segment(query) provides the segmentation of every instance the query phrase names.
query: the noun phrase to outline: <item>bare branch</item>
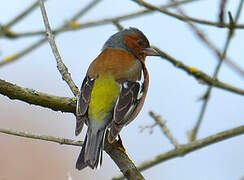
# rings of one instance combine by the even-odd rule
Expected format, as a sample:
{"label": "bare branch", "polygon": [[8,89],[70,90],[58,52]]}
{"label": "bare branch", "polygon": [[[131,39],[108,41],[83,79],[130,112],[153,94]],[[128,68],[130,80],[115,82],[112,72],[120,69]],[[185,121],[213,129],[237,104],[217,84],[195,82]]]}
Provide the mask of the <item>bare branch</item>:
{"label": "bare branch", "polygon": [[[130,13],[122,16],[118,16],[113,18],[109,18],[95,21],[88,22],[80,25],[76,27],[62,27],[55,30],[53,30],[53,33],[68,31],[77,30],[90,27],[102,25],[111,23],[115,21],[121,21],[126,20],[143,15],[154,12],[158,10],[172,17],[174,17],[180,20],[185,21],[190,21],[201,24],[216,27],[220,27],[218,22],[209,21],[195,18],[191,17],[183,17],[177,14],[170,12],[164,9],[171,7],[175,7],[176,5],[189,3],[190,2],[194,2],[199,0],[184,0],[179,2],[173,3],[169,3],[171,4],[161,6],[158,8],[154,9],[155,7],[141,0],[132,0],[139,4],[148,8],[147,10],[139,11],[134,13]],[[45,34],[45,31],[34,31],[36,32],[31,32],[21,33],[11,32],[16,35],[13,37],[20,37],[37,35],[41,35]],[[244,28],[244,24],[237,24],[234,28],[242,29]],[[221,28],[230,28],[230,24],[229,24],[223,23],[225,24],[222,24]]]}
{"label": "bare branch", "polygon": [[166,122],[162,120],[161,116],[155,114],[154,112],[150,111],[149,114],[155,121],[158,126],[159,124],[159,128],[160,127],[162,131],[169,140],[171,143],[172,144],[173,144],[175,148],[178,148],[179,144],[176,139],[175,139],[166,125]]}
{"label": "bare branch", "polygon": [[[7,27],[11,27],[12,26],[21,20],[28,15],[34,10],[35,10],[36,6],[37,8],[39,4],[37,0],[36,2],[35,2],[25,10],[13,19],[8,23],[6,25]],[[46,0],[44,0],[45,3]]]}
{"label": "bare branch", "polygon": [[120,31],[124,29],[124,27],[118,22],[120,21],[114,21],[113,24],[117,27],[118,31]]}
{"label": "bare branch", "polygon": [[[10,38],[14,38],[18,36],[18,34],[16,34],[10,31],[10,27],[12,26],[21,20],[28,15],[39,5],[38,1],[37,1],[32,4],[26,9],[10,21],[5,25],[1,25],[0,33],[0,37],[5,35],[5,36]],[[43,0],[45,1],[47,0]]]}
{"label": "bare branch", "polygon": [[[118,16],[116,17],[103,19],[95,21],[91,21],[86,23],[81,23],[77,26],[73,27],[74,26],[69,26],[65,25],[53,30],[53,32],[56,36],[57,33],[69,31],[78,30],[91,27],[103,25],[108,24],[114,23],[112,22],[116,21],[120,21],[127,20],[138,17],[144,15],[150,14],[151,13],[156,11],[154,10],[142,10],[136,12],[125,14],[127,15]],[[14,38],[39,35],[44,35],[45,33],[45,31],[41,30],[39,31],[35,31],[22,33],[10,32],[15,35]],[[162,8],[169,8],[177,6],[175,5],[180,5],[187,4],[187,3],[199,1],[200,0],[184,0],[174,3],[168,3],[170,4],[159,6]],[[81,15],[85,14],[83,12],[85,9],[87,12],[87,8],[84,8],[82,11],[77,13],[70,21],[74,21],[81,17],[79,16],[77,19],[77,15]],[[96,5],[96,3],[93,4]],[[244,24],[243,27],[244,29]],[[93,0],[95,1],[97,0]]]}
{"label": "bare branch", "polygon": [[[201,148],[220,142],[239,135],[244,134],[244,126],[240,126],[235,128],[218,133],[214,135],[209,136],[205,138],[191,142],[191,143],[179,145],[179,147],[170,151],[167,152],[159,155],[150,160],[145,161],[138,166],[138,170],[143,171],[152,167],[158,164],[176,157],[181,157],[187,154],[195,151],[200,149]],[[125,178],[123,176],[119,176],[113,179],[114,180],[120,180]]]}
{"label": "bare branch", "polygon": [[74,95],[77,96],[79,95],[79,90],[78,88],[73,81],[71,77],[71,75],[68,71],[68,69],[63,62],[63,61],[57,48],[54,35],[53,34],[49,23],[45,8],[43,1],[44,0],[41,0],[39,1],[43,18],[44,24],[46,29],[46,33],[47,39],[52,49],[54,55],[57,62],[57,67],[59,71],[62,76],[63,79],[69,86]]}
{"label": "bare branch", "polygon": [[144,178],[140,172],[132,161],[128,156],[124,149],[122,148],[121,150],[121,145],[116,141],[112,144],[109,143],[106,138],[104,149],[109,155],[120,169],[120,170],[123,174],[128,180],[144,180]]}
{"label": "bare branch", "polygon": [[[41,38],[41,39],[22,50],[20,52],[14,53],[11,55],[4,58],[0,61],[0,67],[9,63],[11,63],[15,61],[32,51],[39,47],[46,42],[47,39],[45,38]],[[61,28],[69,27],[69,26],[74,28],[77,26],[76,19],[82,17],[85,13],[86,12],[97,4],[100,0],[94,0],[75,14],[69,21],[60,27]],[[11,36],[11,38],[15,38],[20,37],[20,34],[11,32],[8,28],[5,28],[6,33],[10,34],[8,36],[8,37]],[[60,32],[55,32],[56,37],[59,33]],[[44,35],[45,34],[44,30],[43,33],[40,35]]]}
{"label": "bare branch", "polygon": [[83,142],[81,141],[76,141],[69,139],[61,138],[50,136],[42,135],[38,135],[25,132],[18,131],[7,129],[0,128],[0,133],[4,133],[5,134],[17,136],[27,138],[42,140],[52,142],[58,143],[62,145],[64,144],[65,145],[82,146]]}
{"label": "bare branch", "polygon": [[140,132],[142,132],[147,129],[149,129],[149,133],[152,134],[153,132],[154,126],[155,128],[158,124],[156,122],[150,125],[139,126],[140,130]]}
{"label": "bare branch", "polygon": [[[104,149],[114,161],[118,166],[123,173],[126,178],[130,180],[144,180],[144,178],[141,174],[137,169],[133,162],[132,162],[128,156],[125,151],[122,151],[118,143],[109,144],[106,139]],[[83,142],[81,141],[76,141],[69,139],[53,137],[53,136],[38,135],[25,132],[18,131],[7,129],[0,128],[0,133],[2,133],[21,137],[35,139],[41,140],[58,143],[60,144],[78,146],[82,146]]]}
{"label": "bare branch", "polygon": [[4,58],[0,61],[0,67],[7,64],[15,62],[15,61],[32,51],[39,47],[46,42],[46,38],[43,38],[39,40],[26,48],[21,51],[17,53],[13,53],[13,54]]}
{"label": "bare branch", "polygon": [[73,16],[70,21],[73,22],[71,21],[76,21],[77,20],[84,15],[95,6],[100,2],[102,1],[100,0],[94,0],[91,2],[85,7],[80,11],[78,11],[78,13]]}
{"label": "bare branch", "polygon": [[[154,159],[146,162],[139,166],[139,170],[144,170],[149,168],[159,163],[164,161],[175,157],[184,155],[188,153],[211,144],[236,136],[240,134],[244,134],[244,126],[240,126],[240,127],[225,131],[209,137],[199,140],[193,142],[185,145],[179,145],[179,148],[158,156]],[[46,94],[37,92],[33,90],[30,90],[16,86],[1,80],[0,83],[0,93],[6,95],[7,95],[11,98],[18,99],[22,100],[26,102],[35,102],[34,104],[40,103],[41,106],[42,103],[47,101],[47,104],[43,107],[48,107],[52,108],[54,100],[53,99],[54,96],[47,95],[45,101],[42,101]],[[105,150],[114,160],[118,157],[118,162],[124,163],[128,167],[133,167],[130,170],[134,169],[134,165],[128,164],[127,163],[131,162],[125,152],[121,151],[118,147],[111,146],[112,150],[107,148],[108,143],[105,146]],[[69,107],[72,109],[63,112],[75,112],[75,103],[69,98],[64,98],[64,101],[62,101],[62,97],[57,97],[57,101],[56,110],[60,110],[65,107]],[[37,100],[33,100],[29,99],[31,97],[37,98]],[[122,162],[123,158],[126,158],[126,160]],[[7,93],[3,90],[7,89]]]}
{"label": "bare branch", "polygon": [[49,108],[55,111],[60,111],[64,112],[75,113],[76,105],[76,100],[75,98],[63,97],[56,96],[36,91],[36,90],[21,87],[10,83],[0,79],[0,94],[4,95],[10,98],[10,99],[14,99],[21,100],[21,101],[35,105],[41,106],[47,108]]}
{"label": "bare branch", "polygon": [[[206,44],[208,48],[212,50],[219,59],[221,59],[221,51],[212,43],[211,42],[202,31],[193,24],[193,22],[196,22],[184,13],[182,9],[177,6],[176,7],[178,11],[179,11],[181,15],[179,15],[169,12],[169,11],[162,8],[159,8],[142,0],[134,0],[134,1],[143,6],[152,10],[156,10],[164,14],[169,15],[183,21],[187,23],[196,34],[199,39]],[[225,63],[241,75],[241,77],[244,77],[244,70],[243,70],[235,63],[228,58],[225,58]],[[229,29],[231,29],[233,24],[229,23],[228,26]],[[176,2],[175,0],[171,0],[173,4],[174,3]],[[217,27],[219,24],[220,23],[216,23]],[[223,26],[225,26],[224,23]],[[236,29],[236,24],[235,27]]]}
{"label": "bare branch", "polygon": [[162,58],[164,58],[173,64],[178,68],[182,69],[183,70],[197,79],[209,85],[210,85],[232,92],[237,94],[244,95],[244,89],[241,89],[230,85],[226,83],[220,81],[216,79],[212,78],[203,72],[194,67],[192,67],[188,66],[177,60],[171,56],[167,54],[158,48],[156,47],[153,48],[159,53]]}
{"label": "bare branch", "polygon": [[227,0],[219,0],[221,1],[220,4],[219,21],[219,25],[222,26],[224,23],[225,12],[225,8],[227,3]]}
{"label": "bare branch", "polygon": [[[223,52],[219,58],[219,62],[216,67],[215,70],[213,77],[213,79],[217,79],[218,74],[225,57],[232,38],[234,33],[235,28],[235,24],[236,24],[239,18],[242,7],[244,1],[242,0],[241,0],[239,5],[237,13],[235,17],[235,19],[234,21],[230,12],[229,13],[230,24],[232,24],[232,25],[229,30],[226,42],[225,43]],[[210,85],[207,90],[204,96],[204,97],[207,97],[202,100],[204,100],[199,116],[199,117],[196,123],[196,124],[192,130],[189,134],[189,139],[190,141],[194,141],[197,137],[197,133],[198,133],[200,127],[203,120],[204,115],[209,101],[213,86],[211,85]]]}
{"label": "bare branch", "polygon": [[[145,7],[151,10],[156,10],[161,12],[169,16],[185,22],[186,21],[191,21],[195,23],[206,25],[217,27],[219,27],[219,22],[216,22],[204,20],[187,16],[185,17],[174,13],[162,8],[154,6],[142,0],[132,0],[140,5]],[[229,28],[232,26],[229,24],[224,23],[221,27],[225,28]],[[235,28],[244,28],[244,24],[239,24],[238,26],[237,24]]]}
{"label": "bare branch", "polygon": [[[149,9],[132,13],[122,16],[95,21],[90,22],[82,24],[78,24],[77,22],[75,26],[69,25],[73,23],[69,23],[72,22],[76,20],[74,17],[78,18],[77,14],[82,14],[83,16],[83,11],[87,9],[85,8],[79,12],[67,23],[59,28],[55,30],[53,30],[53,33],[57,36],[59,33],[67,31],[83,29],[87,28],[106,24],[111,23],[118,22],[120,21],[129,19],[143,15],[147,15],[148,14],[157,11],[154,9],[151,10]],[[28,49],[34,50],[35,49],[44,43],[46,39],[45,38],[40,40],[40,42],[35,43],[26,49],[18,53],[14,53],[14,54],[5,58],[1,61],[0,62],[0,67],[16,60],[24,55],[29,52],[30,52]],[[243,70],[229,58],[226,58],[225,62],[234,70],[242,76],[244,77],[244,70]],[[161,8],[166,8],[175,7],[176,5],[188,3],[197,0],[184,0],[186,1],[182,1],[174,3],[169,3],[171,4],[161,6]],[[35,32],[25,33],[26,36],[27,35],[38,35],[46,33],[43,31],[37,31],[39,32]],[[24,34],[20,34],[14,33],[14,37],[18,37],[24,35]],[[217,54],[221,54],[218,50],[219,49],[215,48],[216,53],[218,51],[219,53]],[[214,44],[210,46],[214,47]],[[237,25],[234,27],[238,27]],[[26,52],[26,53],[22,53],[22,52]],[[244,24],[243,27],[244,29]],[[31,47],[33,46],[34,48]]]}

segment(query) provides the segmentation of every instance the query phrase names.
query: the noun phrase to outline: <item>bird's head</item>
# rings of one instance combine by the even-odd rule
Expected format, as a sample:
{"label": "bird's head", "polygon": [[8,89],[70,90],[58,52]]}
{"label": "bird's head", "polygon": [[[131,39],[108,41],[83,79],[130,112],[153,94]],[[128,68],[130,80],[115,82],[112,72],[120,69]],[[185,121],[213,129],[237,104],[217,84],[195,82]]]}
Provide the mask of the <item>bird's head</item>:
{"label": "bird's head", "polygon": [[106,42],[103,47],[103,50],[107,48],[111,48],[127,50],[128,51],[134,55],[139,59],[144,61],[146,56],[158,56],[159,54],[154,49],[150,47],[150,44],[147,38],[141,31],[136,28],[128,28],[130,29],[125,29],[111,36]]}

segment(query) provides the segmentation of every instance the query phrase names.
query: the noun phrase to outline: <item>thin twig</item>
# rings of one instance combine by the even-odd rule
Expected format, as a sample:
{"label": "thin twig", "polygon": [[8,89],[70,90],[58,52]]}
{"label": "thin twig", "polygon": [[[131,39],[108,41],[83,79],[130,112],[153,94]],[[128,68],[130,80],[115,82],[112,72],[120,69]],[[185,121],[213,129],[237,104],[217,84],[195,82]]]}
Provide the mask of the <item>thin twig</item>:
{"label": "thin twig", "polygon": [[[230,11],[229,14],[230,24],[232,24],[232,26],[229,30],[227,38],[225,44],[223,52],[215,69],[214,76],[213,74],[213,79],[216,79],[220,70],[220,69],[225,57],[232,38],[234,33],[235,28],[235,24],[236,24],[239,18],[242,7],[244,1],[242,0],[241,0],[239,5],[237,13],[235,17],[235,20],[233,20]],[[213,86],[211,85],[210,85],[207,90],[204,94],[204,101],[202,105],[198,120],[197,120],[196,124],[189,134],[189,140],[192,141],[196,139],[197,138],[197,134],[201,125],[210,97],[212,90]]]}
{"label": "thin twig", "polygon": [[[11,38],[14,37],[18,36],[18,35],[10,31],[10,27],[12,26],[21,20],[28,15],[39,5],[38,1],[35,2],[28,7],[22,12],[19,14],[5,25],[1,25],[0,33],[0,37],[4,35],[6,35],[6,36]],[[45,1],[47,0],[43,0]],[[12,36],[13,35],[15,36]]]}
{"label": "thin twig", "polygon": [[158,126],[159,124],[159,128],[160,127],[162,131],[169,140],[171,143],[172,144],[173,144],[175,148],[178,148],[179,146],[179,144],[176,139],[175,139],[170,131],[166,125],[166,122],[162,120],[161,116],[155,114],[154,112],[150,111],[149,114],[155,121]]}
{"label": "thin twig", "polygon": [[[133,1],[140,5],[145,7],[151,10],[156,10],[161,12],[169,16],[185,22],[188,21],[189,21],[200,24],[212,26],[217,27],[219,27],[219,22],[216,22],[195,18],[188,16],[185,17],[169,11],[163,8],[157,7],[142,0],[131,0]],[[229,24],[224,23],[221,27],[222,28],[229,28],[232,26]],[[238,28],[244,28],[244,24],[239,24],[234,27]]]}
{"label": "thin twig", "polygon": [[220,0],[221,2],[220,1],[219,15],[219,25],[222,26],[224,24],[225,10],[227,2],[227,0]]}
{"label": "thin twig", "polygon": [[[165,153],[158,155],[152,159],[151,160],[147,160],[143,162],[137,167],[139,169],[137,170],[143,171],[152,167],[153,167],[158,164],[177,157],[181,157],[185,156],[185,155],[200,149],[201,148],[223,141],[236,136],[244,134],[244,125],[242,126],[241,126],[231,129],[212,135],[205,138],[194,141],[187,144],[185,144],[179,145],[179,147],[175,149],[169,151]],[[124,179],[123,175],[118,176],[112,180],[120,180]]]}
{"label": "thin twig", "polygon": [[154,49],[159,53],[161,57],[167,60],[172,63],[176,67],[183,70],[194,77],[198,80],[202,80],[200,81],[203,82],[209,85],[211,85],[237,94],[244,95],[244,89],[241,89],[230,85],[219,80],[215,78],[212,78],[203,72],[194,67],[188,66],[177,60],[171,56],[164,52],[158,48],[154,46]]}
{"label": "thin twig", "polygon": [[[7,64],[11,63],[15,61],[32,51],[39,47],[46,42],[47,39],[45,38],[41,38],[41,39],[22,50],[20,52],[14,53],[11,55],[4,58],[0,61],[0,67]],[[70,26],[75,28],[77,25],[75,22],[77,18],[83,17],[81,16],[85,14],[85,12],[86,12],[97,4],[97,2],[100,2],[100,0],[94,0],[85,7],[83,8],[74,15],[71,19],[71,20],[66,23],[59,28],[62,28]],[[10,31],[11,36],[17,38],[15,37],[19,37],[19,34],[11,32]],[[55,35],[57,36],[59,33],[60,32],[56,32]],[[43,32],[42,36],[44,34]]]}
{"label": "thin twig", "polygon": [[94,0],[91,2],[84,8],[80,11],[78,11],[78,13],[73,16],[70,21],[73,22],[71,21],[76,21],[77,20],[81,17],[83,16],[90,10],[100,2],[102,1],[100,0]]}
{"label": "thin twig", "polygon": [[[117,22],[130,19],[136,17],[143,15],[145,15],[157,11],[154,9],[149,9],[141,11],[140,11],[122,16],[95,21],[90,22],[82,24],[75,23],[75,26],[69,25],[76,19],[72,18],[70,18],[74,20],[69,22],[53,31],[53,33],[57,36],[59,33],[67,31],[83,29],[96,26]],[[228,58],[226,58],[225,62],[234,70],[238,73],[243,77],[244,77],[244,70],[239,67],[238,65]],[[0,66],[5,65],[16,60],[20,57],[23,57],[21,56],[14,56],[20,54],[21,54],[22,51],[18,53],[15,53],[12,55],[5,58],[1,61],[0,62]],[[174,3],[169,3],[171,4],[161,6],[161,8],[166,8],[175,7],[176,5],[188,3],[194,1],[198,1],[196,0],[184,0],[186,1],[182,1]],[[37,32],[30,32],[24,33],[27,35],[38,35],[46,33],[43,31],[39,31]],[[14,37],[19,37],[22,35],[20,34],[14,33]],[[36,47],[32,49],[34,49],[44,43],[40,43],[38,46],[34,45],[36,44],[30,45]],[[83,14],[84,13],[80,13],[84,10],[86,10],[86,8],[85,8],[80,12],[78,12],[75,16],[79,14]],[[218,48],[215,48],[215,51],[218,52]],[[234,27],[238,27],[237,25]],[[214,47],[213,44],[212,47]],[[11,61],[8,60],[10,59]]]}
{"label": "thin twig", "polygon": [[[205,79],[204,76],[208,76],[207,75],[197,70],[196,68],[190,67],[185,66],[184,64],[174,59],[168,55],[167,55],[161,51],[161,57],[163,53],[163,56],[165,56],[165,58],[170,58],[167,60],[169,60],[178,67],[180,67],[180,65],[183,65],[184,67],[183,69],[187,71],[189,73],[193,73],[196,78],[200,78],[196,76],[199,76],[199,72],[201,77],[200,79],[203,78]],[[118,30],[122,30],[123,28],[123,26],[117,21],[115,21],[114,24],[118,29]],[[150,126],[141,127],[141,131],[142,131],[147,128],[151,129],[150,132],[151,134],[153,129],[153,127],[156,125],[154,124]],[[216,77],[212,82],[213,84],[213,81],[217,81]],[[160,51],[156,46],[155,48],[159,51]],[[228,85],[224,87],[229,87],[229,85]],[[243,90],[241,90],[242,92],[243,94]],[[174,3],[176,3],[175,1]],[[225,59],[225,56],[224,57]]]}
{"label": "thin twig", "polygon": [[[244,134],[244,126],[240,126],[235,128],[218,133],[214,135],[212,135],[203,139],[199,140],[186,144],[181,145],[176,149],[167,152],[157,156],[154,159],[145,161],[140,165],[138,166],[138,170],[142,171],[147,169],[160,163],[173,158],[183,156],[191,152],[195,151],[199,149],[215,143],[243,134]],[[36,135],[24,132],[17,131],[6,129],[0,128],[0,132],[3,133],[11,135],[23,137],[28,138],[43,140],[47,141],[54,142],[61,144],[79,146],[83,145],[81,141],[76,141],[68,139],[49,136]],[[121,163],[125,157],[126,161],[126,163],[130,164],[130,161],[127,156],[126,153],[120,150],[108,143],[106,143],[105,146],[105,151],[114,159],[121,158]],[[113,178],[115,180],[122,179],[125,177],[119,176],[121,177]]]}
{"label": "thin twig", "polygon": [[43,38],[41,39],[24,49],[17,53],[13,53],[13,54],[4,58],[0,61],[0,67],[7,64],[15,62],[17,60],[27,54],[31,52],[37,48],[39,47],[46,42],[46,38]]}
{"label": "thin twig", "polygon": [[154,126],[155,128],[158,124],[156,122],[150,125],[139,126],[140,130],[139,132],[141,133],[145,130],[149,129],[149,133],[152,134],[153,132]]}
{"label": "thin twig", "polygon": [[77,96],[79,95],[79,90],[78,88],[73,81],[71,77],[71,75],[68,71],[68,69],[63,62],[63,61],[58,50],[55,42],[55,38],[52,32],[48,19],[43,1],[44,0],[41,0],[39,1],[42,14],[44,23],[46,29],[46,33],[47,39],[52,49],[54,55],[57,62],[57,67],[59,71],[62,76],[63,79],[69,86],[74,95]]}
{"label": "thin twig", "polygon": [[[157,10],[162,12],[170,16],[178,19],[185,22],[186,21],[192,21],[192,22],[215,27],[220,27],[218,22],[214,22],[195,18],[189,17],[183,17],[177,14],[170,12],[164,9],[171,7],[175,7],[176,5],[183,4],[191,2],[198,1],[199,0],[187,0],[174,3],[175,4],[170,3],[169,5],[161,6],[159,8],[140,0],[132,0],[139,4],[149,8],[149,9],[137,12],[111,18],[88,22],[83,24],[79,24],[79,26],[73,27],[63,27],[53,30],[53,33],[56,34],[57,32],[61,32],[77,30],[85,28],[97,26],[111,23],[117,20],[118,21],[122,21],[126,20],[150,13],[154,12]],[[45,31],[34,31],[36,32],[17,33],[13,33],[17,35],[14,37],[23,37],[28,36],[41,35],[45,34]],[[242,29],[244,28],[244,24],[236,24],[235,28],[238,29]],[[225,24],[222,24],[221,28],[230,28],[230,24],[229,24],[223,23]]]}
{"label": "thin twig", "polygon": [[[165,9],[161,8],[159,8],[142,0],[132,0],[134,1],[140,5],[141,5],[149,9],[158,11],[169,16],[174,17],[187,23],[200,39],[201,40],[207,45],[207,47],[211,49],[217,56],[219,59],[221,56],[221,51],[212,43],[211,42],[202,31],[192,23],[197,21],[194,21],[185,14],[181,8],[178,7],[180,6],[175,6],[180,13],[182,15],[179,15],[172,13]],[[237,72],[242,76],[240,77],[244,77],[244,70],[242,69],[232,61],[228,58],[226,58],[225,61],[226,64]],[[228,26],[229,30],[231,28],[231,24],[229,22]],[[176,1],[175,0],[171,0],[172,3],[176,3]],[[226,25],[224,24],[220,27],[224,27]],[[219,26],[219,23],[216,23],[217,26]],[[236,24],[235,27],[236,29]]]}
{"label": "thin twig", "polygon": [[62,145],[62,144],[69,145],[78,146],[82,146],[83,142],[81,141],[76,141],[69,139],[55,137],[51,136],[41,135],[33,134],[25,132],[18,131],[14,130],[0,128],[0,133],[1,133],[17,136],[27,138],[42,140],[52,142],[58,143]]}
{"label": "thin twig", "polygon": [[120,21],[114,21],[113,23],[116,27],[118,30],[119,31],[123,30],[125,28],[118,22]]}
{"label": "thin twig", "polygon": [[[117,16],[112,18],[108,18],[95,21],[92,21],[84,23],[77,24],[77,26],[67,26],[70,25],[66,23],[65,25],[53,30],[53,32],[56,36],[57,33],[69,31],[78,30],[101,25],[110,24],[114,22],[115,21],[120,21],[127,20],[138,17],[144,15],[150,14],[151,13],[156,11],[154,10],[142,10],[136,12],[125,14],[127,15]],[[11,30],[11,34],[15,35],[10,37],[12,38],[26,37],[30,36],[43,35],[45,34],[45,31],[41,30],[39,31],[34,31],[21,33],[13,32]],[[92,7],[96,5],[98,0],[94,0],[94,1],[86,7],[80,11],[75,15],[71,18],[69,22],[75,21],[83,15],[85,10],[87,13],[88,8],[87,7],[91,8]],[[171,8],[177,6],[175,5],[180,5],[187,4],[187,3],[199,1],[200,0],[184,0],[174,3],[168,3],[170,4],[159,6],[162,8]],[[243,27],[244,29],[244,24]]]}
{"label": "thin twig", "polygon": [[[115,144],[111,144],[106,141],[105,140],[105,144],[104,149],[114,161],[118,166],[120,168],[121,172],[123,172],[125,177],[130,180],[144,180],[144,178],[140,172],[139,172],[134,164],[130,159],[126,153],[125,151],[121,151],[119,147],[119,144],[113,143]],[[38,135],[25,132],[18,131],[7,129],[0,128],[0,133],[22,137],[27,138],[36,139],[46,141],[53,142],[66,145],[81,146],[82,146],[83,142],[81,141],[75,141],[70,139],[53,137],[53,136]]]}
{"label": "thin twig", "polygon": [[[189,152],[191,152],[200,148],[220,141],[244,133],[244,126],[243,126],[236,128],[208,137],[204,139],[195,141],[191,143],[185,145],[181,145],[175,150],[170,151],[167,153],[158,156],[154,159],[146,162],[139,166],[139,170],[144,170],[152,166],[168,159],[183,155]],[[12,88],[12,94],[10,98],[23,100],[22,99],[23,97],[27,98],[22,101],[28,102],[27,100],[31,98],[22,93],[26,91],[27,91],[27,94],[33,94],[38,93],[37,96],[41,96],[38,98],[40,98],[35,104],[45,101],[46,101],[46,98],[42,99],[44,95],[33,90],[28,90],[24,88],[17,87],[17,90],[15,86],[4,81],[0,85],[0,94],[3,94],[2,91],[5,88],[1,89],[4,84],[7,88],[8,86],[9,92]],[[114,150],[110,152],[111,151],[107,150],[105,145],[105,148],[106,152],[111,156],[115,156],[112,158],[117,158],[118,161],[123,161],[123,157],[127,158],[126,162],[128,162],[123,165],[127,167],[133,167],[134,170],[134,165],[126,164],[131,161],[128,158],[128,157],[125,152],[120,151],[117,147],[110,147],[115,149]],[[74,112],[75,110],[75,105],[70,106],[70,101],[62,101],[61,97],[59,101],[57,98],[57,109],[55,110],[60,110],[65,106],[69,107],[69,106],[73,109],[69,112]],[[50,100],[46,105],[45,107],[53,108],[52,107],[52,100]],[[49,96],[50,98],[48,99],[52,99],[53,96]],[[111,155],[111,153],[112,152],[115,154]]]}
{"label": "thin twig", "polygon": [[[11,27],[12,26],[21,20],[25,17],[31,13],[29,12],[31,12],[39,5],[38,0],[35,2],[25,10],[21,13],[18,15],[8,23],[6,25],[7,27]],[[44,0],[45,3],[46,0]]]}
{"label": "thin twig", "polygon": [[[151,160],[146,162],[140,166],[139,165],[140,170],[144,170],[152,166],[168,159],[183,155],[189,152],[196,150],[200,148],[220,141],[244,133],[244,126],[240,126],[242,127],[232,129],[215,135],[209,137],[201,140],[195,141],[186,145],[181,145],[175,150],[170,151],[166,154],[157,156],[158,157],[153,160]],[[3,94],[5,88],[1,89],[3,87],[7,87],[8,91],[6,95],[13,99],[18,99],[22,100],[26,102],[31,101],[31,98],[28,96],[33,96],[36,92],[38,97],[39,95],[39,100],[34,103],[37,104],[46,101],[46,98],[43,98],[43,94],[37,92],[33,90],[28,90],[25,88],[16,87],[16,85],[13,85],[4,81],[0,82],[0,94]],[[135,168],[134,164],[130,164],[131,161],[125,152],[121,151],[116,147],[110,146],[110,148],[115,148],[111,151],[105,146],[106,151],[112,158],[117,160],[116,163],[122,162],[120,163],[121,167],[124,166],[126,167],[126,170],[132,171],[132,169],[136,169]],[[75,105],[70,105],[70,101],[62,101],[61,97],[59,101],[57,98],[57,106],[56,110],[60,110],[65,106],[73,108],[69,112],[74,112],[75,110]],[[50,96],[46,96],[51,100],[46,104],[45,108],[46,107],[52,108],[52,102],[53,96],[48,95]],[[12,89],[12,93],[8,92]],[[26,94],[23,92],[27,91],[27,93]],[[125,160],[122,158],[126,158]],[[111,144],[106,144],[109,145]],[[112,155],[110,154],[113,153]]]}

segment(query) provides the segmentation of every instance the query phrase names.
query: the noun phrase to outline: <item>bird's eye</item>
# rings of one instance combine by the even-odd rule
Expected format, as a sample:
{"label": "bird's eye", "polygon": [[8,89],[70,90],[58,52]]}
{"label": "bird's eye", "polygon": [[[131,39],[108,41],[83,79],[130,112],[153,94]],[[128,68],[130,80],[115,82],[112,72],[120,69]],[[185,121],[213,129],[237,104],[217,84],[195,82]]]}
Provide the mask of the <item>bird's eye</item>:
{"label": "bird's eye", "polygon": [[138,40],[137,41],[138,45],[142,46],[143,45],[143,41],[140,39]]}

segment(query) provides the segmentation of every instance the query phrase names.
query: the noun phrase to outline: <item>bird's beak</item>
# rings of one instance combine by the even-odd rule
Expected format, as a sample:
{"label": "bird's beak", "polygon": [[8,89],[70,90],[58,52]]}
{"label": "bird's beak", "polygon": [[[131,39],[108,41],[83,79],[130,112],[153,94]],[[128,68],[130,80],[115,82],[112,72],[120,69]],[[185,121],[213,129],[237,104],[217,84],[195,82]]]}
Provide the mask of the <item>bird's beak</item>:
{"label": "bird's beak", "polygon": [[145,48],[143,51],[146,56],[160,56],[158,52],[154,49],[150,47],[151,48]]}

